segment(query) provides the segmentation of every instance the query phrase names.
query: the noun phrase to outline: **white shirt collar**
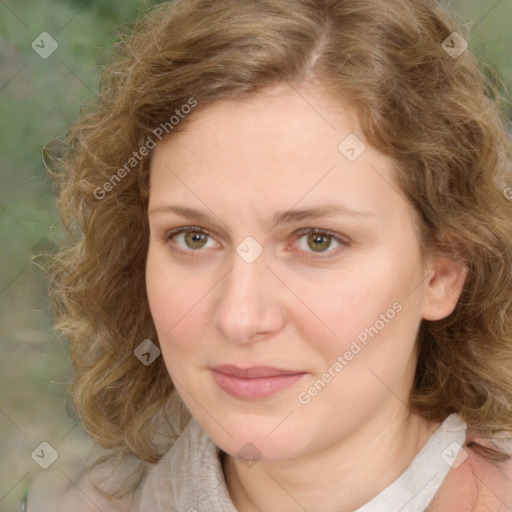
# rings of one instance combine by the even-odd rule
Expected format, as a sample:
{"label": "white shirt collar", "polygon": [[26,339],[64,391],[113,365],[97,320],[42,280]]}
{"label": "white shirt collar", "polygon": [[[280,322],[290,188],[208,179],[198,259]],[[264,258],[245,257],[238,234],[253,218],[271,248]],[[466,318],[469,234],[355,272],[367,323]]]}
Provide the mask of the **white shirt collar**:
{"label": "white shirt collar", "polygon": [[434,497],[450,469],[461,462],[462,457],[457,458],[466,438],[466,425],[458,415],[452,413],[432,435],[404,472],[392,483],[368,503],[359,508],[356,512],[424,512]]}

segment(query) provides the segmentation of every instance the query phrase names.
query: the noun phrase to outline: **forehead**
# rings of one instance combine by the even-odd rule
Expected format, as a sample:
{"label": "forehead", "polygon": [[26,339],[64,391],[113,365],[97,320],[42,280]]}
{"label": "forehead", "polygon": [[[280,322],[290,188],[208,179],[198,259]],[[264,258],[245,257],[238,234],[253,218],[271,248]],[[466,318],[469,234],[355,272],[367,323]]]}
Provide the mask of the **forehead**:
{"label": "forehead", "polygon": [[151,182],[150,203],[154,204],[169,199],[186,198],[199,206],[202,198],[218,201],[225,207],[226,197],[234,208],[252,209],[255,214],[263,205],[274,210],[291,207],[299,202],[341,201],[348,208],[384,211],[399,200],[397,188],[393,183],[390,161],[364,141],[357,115],[354,109],[340,100],[332,98],[315,89],[298,89],[282,86],[248,99],[220,101],[195,112],[184,129],[158,144],[154,151],[151,168]]}
{"label": "forehead", "polygon": [[[320,158],[318,151],[336,154],[340,134],[360,133],[359,120],[354,109],[340,100],[329,97],[317,89],[309,87],[300,89],[287,86],[279,86],[247,98],[219,101],[202,108],[200,103],[190,116],[190,122],[184,131],[175,133],[169,142],[186,148],[209,149],[208,153],[203,151],[197,152],[197,156],[207,158],[214,156],[223,160],[233,157],[244,159],[257,157],[258,161],[267,159],[269,152],[278,153],[285,159],[293,159],[299,149],[302,157]],[[264,149],[257,144],[261,142],[265,143]]]}

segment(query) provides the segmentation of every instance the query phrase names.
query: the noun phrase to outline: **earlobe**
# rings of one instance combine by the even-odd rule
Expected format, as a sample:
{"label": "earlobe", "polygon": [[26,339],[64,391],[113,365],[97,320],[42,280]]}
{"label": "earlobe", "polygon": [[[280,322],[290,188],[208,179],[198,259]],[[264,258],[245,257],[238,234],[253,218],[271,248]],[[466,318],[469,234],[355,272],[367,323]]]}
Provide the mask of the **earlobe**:
{"label": "earlobe", "polygon": [[468,270],[464,265],[446,257],[437,257],[432,267],[430,267],[426,281],[425,297],[423,305],[422,316],[424,319],[433,321],[442,319],[450,315],[453,311],[461,294],[467,275]]}

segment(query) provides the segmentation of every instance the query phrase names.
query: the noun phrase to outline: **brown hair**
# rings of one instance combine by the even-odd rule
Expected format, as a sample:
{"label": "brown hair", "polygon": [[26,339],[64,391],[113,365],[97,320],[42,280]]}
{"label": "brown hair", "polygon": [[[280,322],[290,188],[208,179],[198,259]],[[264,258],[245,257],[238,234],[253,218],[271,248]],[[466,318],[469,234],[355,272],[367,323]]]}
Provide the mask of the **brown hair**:
{"label": "brown hair", "polygon": [[[213,102],[252,95],[275,85],[311,83],[357,107],[365,138],[394,162],[397,184],[416,212],[420,244],[425,254],[431,252],[451,257],[466,267],[469,273],[454,313],[439,322],[422,321],[418,337],[419,357],[411,405],[420,415],[441,421],[455,411],[472,427],[489,434],[512,431],[512,210],[510,174],[511,148],[496,86],[469,50],[457,57],[446,52],[444,42],[458,27],[452,17],[434,0],[178,0],[161,4],[139,19],[131,35],[115,48],[113,60],[101,79],[98,99],[67,136],[68,149],[60,172],[55,176],[60,188],[58,203],[68,239],[54,260],[52,296],[59,328],[71,342],[72,374],[69,392],[83,426],[94,441],[111,450],[111,457],[130,455],[149,463],[157,461],[172,443],[187,419],[186,409],[167,437],[156,438],[159,425],[171,423],[175,414],[169,405],[178,400],[162,358],[147,366],[134,357],[134,349],[146,338],[158,344],[145,290],[145,265],[148,237],[147,209],[150,155],[132,160],[163,125],[169,134],[185,128],[193,112],[175,124],[168,122],[175,111],[196,101],[195,111],[206,107]],[[125,492],[137,484],[135,480],[120,491]]]}

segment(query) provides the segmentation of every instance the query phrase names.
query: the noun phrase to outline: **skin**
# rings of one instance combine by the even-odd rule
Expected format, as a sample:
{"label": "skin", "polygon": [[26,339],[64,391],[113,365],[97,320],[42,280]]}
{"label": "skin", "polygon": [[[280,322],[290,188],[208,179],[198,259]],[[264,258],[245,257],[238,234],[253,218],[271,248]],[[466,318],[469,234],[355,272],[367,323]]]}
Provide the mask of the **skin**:
{"label": "skin", "polygon": [[[416,364],[416,338],[421,319],[438,320],[452,313],[464,283],[464,270],[450,260],[432,257],[423,261],[410,205],[394,186],[390,160],[370,146],[352,163],[337,148],[347,135],[355,134],[364,142],[355,110],[315,88],[279,86],[251,98],[218,102],[194,113],[184,130],[156,146],[152,160],[149,209],[150,237],[147,264],[147,291],[166,367],[188,409],[215,443],[228,454],[223,464],[230,495],[238,511],[351,511],[372,499],[404,471],[438,425],[431,424],[411,413],[407,406]],[[211,367],[229,363],[240,367],[269,366],[306,372],[302,380],[266,399],[244,400],[227,395],[216,383]],[[350,346],[352,341],[398,301],[402,308],[308,404],[299,403],[297,396],[317,381]],[[343,214],[300,220],[273,226],[273,214],[279,210],[325,205],[328,201],[371,213],[367,217]],[[249,264],[235,250],[250,235],[264,252]],[[184,226],[197,226],[212,231],[198,243],[182,234],[169,238],[170,230]],[[187,219],[164,209],[169,205],[180,205],[205,211],[209,219]],[[327,229],[350,245],[343,245],[328,236],[317,246],[312,235],[296,233],[303,228]],[[259,460],[250,466],[236,454],[249,442],[258,448]]]}

